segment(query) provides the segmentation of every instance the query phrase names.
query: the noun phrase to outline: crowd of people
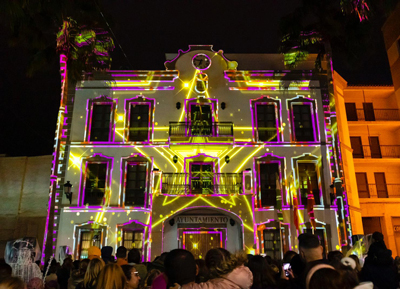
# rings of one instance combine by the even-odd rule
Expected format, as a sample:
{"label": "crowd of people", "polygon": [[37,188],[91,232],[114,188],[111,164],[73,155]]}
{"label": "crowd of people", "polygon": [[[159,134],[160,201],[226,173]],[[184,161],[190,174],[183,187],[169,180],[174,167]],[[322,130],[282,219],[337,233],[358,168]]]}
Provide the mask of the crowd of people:
{"label": "crowd of people", "polygon": [[344,289],[363,288],[394,289],[399,288],[400,274],[400,258],[393,260],[391,251],[387,249],[381,233],[375,232],[372,237],[372,242],[362,266],[358,257],[354,255],[345,258],[341,251],[332,251],[327,254],[327,259],[323,255],[323,249],[317,236],[308,233],[299,235],[299,253],[292,251],[286,252],[282,260],[275,260],[268,256],[255,255],[247,255],[241,252],[233,254],[222,248],[215,248],[208,251],[204,259],[195,259],[192,253],[183,249],[177,249],[162,254],[152,262],[142,263],[140,251],[136,249],[128,250],[124,247],[118,247],[114,258],[112,254],[112,247],[93,247],[89,248],[87,259],[73,261],[70,256],[63,260],[62,266],[54,260],[48,261],[43,269],[43,278],[33,278],[27,284],[17,276],[13,276],[11,267],[5,263],[0,263],[0,289],[142,289],[146,288],[161,289],[267,289]]}

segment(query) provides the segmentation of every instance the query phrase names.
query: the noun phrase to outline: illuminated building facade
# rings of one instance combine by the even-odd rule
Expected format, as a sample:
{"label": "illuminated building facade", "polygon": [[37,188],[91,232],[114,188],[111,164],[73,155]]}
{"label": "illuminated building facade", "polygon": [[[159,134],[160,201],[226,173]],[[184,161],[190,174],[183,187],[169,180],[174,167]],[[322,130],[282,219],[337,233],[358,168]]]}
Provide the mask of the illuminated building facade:
{"label": "illuminated building facade", "polygon": [[[135,248],[142,249],[144,260],[151,260],[162,253],[178,247],[188,249],[201,259],[210,248],[223,247],[233,252],[242,249],[249,253],[263,253],[279,259],[285,251],[297,248],[297,236],[299,232],[314,232],[320,237],[326,251],[338,249],[349,244],[351,232],[346,196],[341,190],[340,153],[335,146],[335,128],[330,127],[336,116],[330,105],[327,75],[313,70],[315,56],[311,56],[295,70],[285,70],[282,55],[252,54],[225,54],[213,51],[211,46],[190,46],[187,51],[180,50],[178,54],[167,54],[166,71],[123,71],[93,72],[69,89],[61,130],[61,158],[57,161],[60,174],[54,179],[55,189],[54,213],[49,209],[49,227],[55,229],[46,236],[56,255],[67,245],[76,258],[86,257],[89,245]],[[62,184],[68,181],[73,185],[71,203],[62,193]]]}

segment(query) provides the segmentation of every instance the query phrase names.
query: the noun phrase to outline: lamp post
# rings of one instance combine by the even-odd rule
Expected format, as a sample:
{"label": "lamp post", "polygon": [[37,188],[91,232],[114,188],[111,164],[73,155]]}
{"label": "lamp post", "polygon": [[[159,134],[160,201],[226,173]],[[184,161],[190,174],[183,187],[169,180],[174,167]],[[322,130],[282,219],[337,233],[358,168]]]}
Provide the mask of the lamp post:
{"label": "lamp post", "polygon": [[63,185],[64,187],[64,192],[67,198],[70,202],[71,205],[72,202],[72,196],[73,192],[71,191],[72,189],[72,184],[70,184],[70,181],[68,181]]}

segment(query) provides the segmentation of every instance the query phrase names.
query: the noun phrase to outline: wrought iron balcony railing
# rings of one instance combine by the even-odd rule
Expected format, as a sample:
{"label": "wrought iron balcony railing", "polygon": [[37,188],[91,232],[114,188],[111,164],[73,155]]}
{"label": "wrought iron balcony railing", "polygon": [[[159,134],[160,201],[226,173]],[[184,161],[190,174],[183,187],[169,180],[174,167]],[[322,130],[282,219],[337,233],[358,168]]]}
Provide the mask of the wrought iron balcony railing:
{"label": "wrought iron balcony railing", "polygon": [[184,173],[162,173],[161,190],[163,194],[179,195],[192,194],[240,194],[243,190],[242,184],[243,178],[241,173],[210,173],[204,172],[202,173],[194,173],[190,174]]}
{"label": "wrought iron balcony railing", "polygon": [[348,121],[400,121],[399,109],[377,109],[371,110],[357,109],[356,115],[348,115]]}
{"label": "wrought iron balcony railing", "polygon": [[400,146],[398,145],[387,145],[375,146],[363,145],[362,147],[362,151],[358,150],[353,150],[353,158],[400,158]]}
{"label": "wrought iron balcony railing", "polygon": [[214,122],[210,123],[206,122],[196,121],[194,122],[170,122],[169,129],[169,135],[179,137],[194,137],[199,136],[218,137],[233,137],[233,122]]}
{"label": "wrought iron balcony railing", "polygon": [[360,198],[400,198],[400,184],[378,184],[380,185],[372,184],[367,184],[369,185],[364,185],[358,186],[358,193]]}

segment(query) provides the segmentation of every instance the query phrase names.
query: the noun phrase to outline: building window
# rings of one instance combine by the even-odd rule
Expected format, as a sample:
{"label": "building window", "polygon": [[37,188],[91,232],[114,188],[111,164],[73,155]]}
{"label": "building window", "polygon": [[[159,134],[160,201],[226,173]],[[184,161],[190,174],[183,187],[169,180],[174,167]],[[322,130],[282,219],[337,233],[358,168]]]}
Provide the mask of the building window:
{"label": "building window", "polygon": [[212,194],[214,190],[214,182],[213,163],[190,163],[190,185],[192,194]]}
{"label": "building window", "polygon": [[[300,200],[302,205],[307,206],[307,197],[310,190],[312,191],[316,205],[321,205],[320,192],[318,182],[318,176],[315,163],[298,163],[299,179],[300,193],[301,197]],[[308,187],[310,184],[311,188]]]}
{"label": "building window", "polygon": [[373,105],[373,103],[363,103],[363,105],[365,121],[375,121],[375,115]]}
{"label": "building window", "polygon": [[92,246],[96,246],[99,248],[103,247],[102,246],[102,231],[101,229],[95,230],[97,229],[93,229],[89,230],[81,230],[80,233],[79,255],[79,258],[82,259],[88,258],[88,249]]}
{"label": "building window", "polygon": [[274,259],[277,260],[281,259],[281,240],[280,233],[279,229],[266,229],[263,231],[264,243],[264,253]]}
{"label": "building window", "polygon": [[278,141],[278,137],[277,116],[277,108],[275,104],[256,104],[256,121],[258,140],[265,142],[274,142]]}
{"label": "building window", "polygon": [[348,122],[349,121],[358,121],[358,119],[356,105],[355,103],[345,103],[345,108]]}
{"label": "building window", "polygon": [[356,179],[358,191],[358,194],[360,198],[369,198],[370,196],[368,183],[367,178],[367,174],[365,173],[356,173]]}
{"label": "building window", "polygon": [[129,130],[128,141],[136,141],[147,142],[150,137],[149,132],[150,134],[150,119],[151,119],[150,115],[151,113],[149,104],[141,104],[131,103],[130,106]]}
{"label": "building window", "polygon": [[385,176],[385,173],[374,173],[376,187],[377,193],[378,198],[388,198],[388,193]]}
{"label": "building window", "polygon": [[87,163],[85,175],[85,181],[84,192],[83,205],[102,205],[106,188],[107,168],[107,163]]}
{"label": "building window", "polygon": [[129,252],[129,250],[134,248],[139,250],[142,251],[143,245],[143,230],[132,230],[124,229],[123,231],[122,246],[124,246]]}
{"label": "building window", "polygon": [[379,140],[379,137],[369,137],[370,150],[370,154],[372,158],[382,158],[381,148]]}
{"label": "building window", "polygon": [[363,149],[361,137],[350,137],[351,146],[353,150],[353,158],[364,158],[364,151]]}
{"label": "building window", "polygon": [[90,125],[89,141],[96,142],[104,141],[106,142],[111,140],[111,116],[113,104],[99,104],[95,103],[92,108],[91,127]]}
{"label": "building window", "polygon": [[215,135],[213,123],[213,110],[211,104],[201,104],[195,103],[197,104],[190,104],[190,121],[191,119],[190,128],[190,136],[211,136]]}
{"label": "building window", "polygon": [[125,200],[124,204],[127,206],[144,207],[145,205],[146,190],[147,184],[146,185],[147,175],[147,163],[128,162],[126,172],[125,195]]}
{"label": "building window", "polygon": [[294,141],[301,142],[310,142],[317,141],[315,135],[315,126],[313,118],[313,108],[311,103],[304,104],[292,104],[292,115],[293,135]]}
{"label": "building window", "polygon": [[261,163],[259,168],[260,192],[258,200],[260,207],[276,206],[277,202],[276,197],[277,191],[277,181],[279,181],[279,163]]}

